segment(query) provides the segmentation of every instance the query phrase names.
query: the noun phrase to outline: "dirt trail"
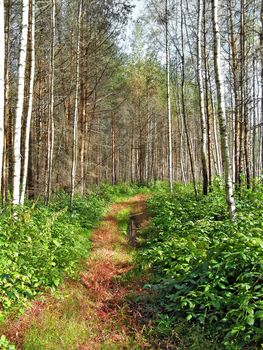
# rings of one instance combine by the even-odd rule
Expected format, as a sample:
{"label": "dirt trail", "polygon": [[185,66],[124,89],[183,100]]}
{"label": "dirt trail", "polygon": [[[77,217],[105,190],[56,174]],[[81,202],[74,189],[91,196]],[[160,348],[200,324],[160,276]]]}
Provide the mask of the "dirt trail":
{"label": "dirt trail", "polygon": [[[82,282],[87,288],[90,298],[95,301],[95,308],[97,316],[101,322],[101,329],[105,327],[105,322],[114,325],[111,334],[106,334],[107,339],[104,339],[105,335],[101,333],[101,337],[96,338],[93,344],[88,343],[80,348],[82,350],[100,349],[105,340],[110,344],[114,344],[120,349],[131,346],[132,338],[135,334],[131,334],[131,326],[132,322],[128,325],[123,323],[125,316],[125,300],[125,296],[133,290],[141,287],[135,285],[135,281],[131,281],[131,285],[123,284],[118,277],[128,272],[133,267],[130,254],[130,248],[127,237],[124,239],[120,234],[116,217],[119,212],[131,206],[131,212],[145,212],[145,196],[141,195],[137,195],[128,201],[113,205],[109,214],[105,217],[100,226],[93,234],[93,241],[94,247],[91,258],[89,261],[89,268],[87,272],[82,274]],[[140,339],[134,339],[137,343]]]}
{"label": "dirt trail", "polygon": [[47,297],[44,302],[36,301],[28,312],[19,320],[10,324],[7,336],[16,342],[18,349],[40,350],[90,350],[103,349],[107,350],[121,349],[137,350],[150,348],[144,339],[141,332],[137,326],[139,315],[130,310],[125,297],[131,293],[142,293],[141,281],[137,281],[133,278],[123,281],[123,277],[133,268],[132,255],[132,249],[127,238],[119,231],[117,215],[123,210],[130,208],[132,213],[140,213],[145,212],[145,201],[148,196],[138,195],[126,201],[113,204],[109,212],[102,220],[100,225],[92,234],[93,247],[79,280],[75,281],[70,280],[65,282],[56,295]]}

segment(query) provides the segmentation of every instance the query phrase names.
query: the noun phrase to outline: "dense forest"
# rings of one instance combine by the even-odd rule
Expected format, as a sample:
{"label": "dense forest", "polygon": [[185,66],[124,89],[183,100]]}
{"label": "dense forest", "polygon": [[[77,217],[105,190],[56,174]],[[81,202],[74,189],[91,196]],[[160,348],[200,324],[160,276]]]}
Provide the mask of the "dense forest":
{"label": "dense forest", "polygon": [[[0,0],[0,181],[2,206],[0,220],[0,337],[0,349],[72,350],[106,349],[260,349],[263,337],[262,271],[263,192],[263,0],[74,0]],[[72,295],[77,315],[82,308],[80,299],[91,298],[95,303],[83,319],[65,317],[56,295]],[[105,280],[95,280],[109,268],[110,263],[113,271],[104,292],[112,294],[103,310],[97,310],[98,299],[92,299],[98,285],[103,289]],[[123,289],[122,300],[113,307],[112,303],[120,294],[113,294],[114,281],[119,278]],[[113,258],[98,252],[105,269],[97,269],[96,251],[100,249],[111,250]],[[56,303],[49,294],[35,316],[34,306],[47,293],[55,294]],[[82,270],[82,259],[88,259],[89,270],[98,272],[92,276]],[[108,306],[110,318],[106,326],[100,318]],[[92,313],[98,315],[90,329],[87,320]],[[98,334],[97,328],[105,326],[105,335]],[[81,285],[65,284],[65,278]],[[139,15],[134,20],[134,12],[139,5]],[[48,305],[55,304],[52,317]],[[45,339],[39,335],[45,332],[50,335]],[[113,327],[113,317],[119,319]],[[135,216],[143,213],[141,221]]]}

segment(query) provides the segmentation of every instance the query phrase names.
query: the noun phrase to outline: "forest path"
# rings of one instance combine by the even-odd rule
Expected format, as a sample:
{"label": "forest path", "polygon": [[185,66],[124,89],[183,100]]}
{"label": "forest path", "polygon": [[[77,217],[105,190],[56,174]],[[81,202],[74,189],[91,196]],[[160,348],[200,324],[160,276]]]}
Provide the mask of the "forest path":
{"label": "forest path", "polygon": [[141,316],[139,312],[131,309],[126,299],[128,295],[144,294],[142,287],[143,283],[141,276],[137,278],[133,275],[126,274],[133,269],[133,249],[129,243],[129,239],[123,228],[127,228],[127,222],[130,214],[145,213],[147,195],[139,194],[125,201],[113,204],[108,212],[102,220],[98,228],[93,231],[92,237],[93,247],[82,270],[79,280],[75,281],[69,280],[64,283],[55,294],[45,301],[37,312],[33,310],[26,319],[30,318],[30,322],[16,339],[18,349],[31,350],[95,350],[99,349],[110,350],[118,349],[122,350],[127,349],[131,350],[148,349],[149,347],[142,334],[142,329],[138,325],[138,320]]}

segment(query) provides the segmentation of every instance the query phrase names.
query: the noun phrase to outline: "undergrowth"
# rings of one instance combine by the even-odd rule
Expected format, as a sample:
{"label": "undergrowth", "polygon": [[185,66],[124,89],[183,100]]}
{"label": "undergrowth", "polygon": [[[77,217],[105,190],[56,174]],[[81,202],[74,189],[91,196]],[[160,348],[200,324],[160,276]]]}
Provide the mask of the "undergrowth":
{"label": "undergrowth", "polygon": [[[243,190],[241,198],[237,198],[237,220],[233,223],[227,217],[224,194],[219,185],[214,187],[213,192],[206,197],[195,202],[191,187],[176,186],[172,196],[165,190],[159,190],[149,202],[149,207],[153,217],[151,225],[142,234],[142,245],[138,255],[138,263],[142,270],[150,270],[152,274],[152,281],[145,287],[157,295],[156,307],[159,312],[156,323],[155,333],[161,327],[161,333],[176,331],[180,334],[180,324],[188,323],[188,327],[193,330],[197,327],[203,330],[204,338],[218,340],[214,348],[243,349],[258,349],[262,341],[263,305],[263,244],[262,240],[263,224],[263,198],[262,187],[255,192]],[[195,349],[190,346],[180,348]]]}
{"label": "undergrowth", "polygon": [[0,227],[0,247],[1,251],[0,262],[0,322],[4,319],[6,313],[15,309],[22,312],[28,301],[35,297],[36,295],[49,289],[56,289],[65,276],[75,276],[78,269],[78,263],[82,257],[87,256],[90,246],[90,232],[99,220],[110,202],[128,197],[139,192],[140,188],[136,186],[118,185],[114,187],[105,185],[82,197],[75,196],[72,209],[68,209],[69,198],[67,194],[61,193],[54,195],[49,208],[40,203],[28,202],[24,207],[17,207],[15,217],[10,207],[5,208],[1,214]]}

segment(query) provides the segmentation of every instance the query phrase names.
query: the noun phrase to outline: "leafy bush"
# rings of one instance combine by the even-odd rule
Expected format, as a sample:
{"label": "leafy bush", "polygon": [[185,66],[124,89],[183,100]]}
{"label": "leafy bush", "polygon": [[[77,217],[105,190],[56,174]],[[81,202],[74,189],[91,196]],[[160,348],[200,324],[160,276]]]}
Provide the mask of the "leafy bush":
{"label": "leafy bush", "polygon": [[164,192],[155,195],[148,203],[153,216],[151,227],[144,232],[145,243],[139,254],[139,261],[142,267],[151,268],[155,280],[148,287],[157,291],[159,295],[159,303],[163,310],[172,316],[181,317],[193,323],[201,324],[204,328],[212,328],[223,336],[225,346],[231,349],[245,348],[247,344],[257,343],[262,339],[263,301],[263,243],[262,239],[263,225],[262,215],[263,211],[263,200],[262,187],[258,192],[244,191],[242,198],[237,200],[238,213],[236,223],[230,222],[227,217],[224,195],[218,186],[213,193],[197,202],[193,198],[191,189],[178,186],[172,196]]}
{"label": "leafy bush", "polygon": [[127,198],[137,194],[138,193],[147,192],[148,190],[147,186],[143,187],[139,185],[135,184],[117,183],[119,184],[114,185],[114,186],[107,184],[102,185],[99,189],[99,193],[102,193],[105,197],[105,193],[112,200],[117,200],[121,198]]}
{"label": "leafy bush", "polygon": [[76,272],[77,263],[82,257],[86,256],[90,247],[90,231],[99,220],[108,204],[117,199],[128,197],[141,191],[140,187],[121,184],[113,187],[108,185],[96,188],[86,196],[76,196],[73,203],[73,207],[69,209],[69,197],[65,192],[54,194],[49,208],[40,203],[29,203],[25,206],[16,208],[15,218],[10,208],[6,208],[2,213],[0,223],[0,247],[1,251],[0,262],[0,310],[0,322],[3,318],[3,311],[8,311],[15,306],[22,307],[37,294],[51,288],[56,288],[62,280],[66,274],[73,276]]}
{"label": "leafy bush", "polygon": [[0,349],[3,350],[14,350],[16,349],[15,345],[10,344],[10,343],[4,335],[2,335],[0,339]]}
{"label": "leafy bush", "polygon": [[57,287],[63,277],[64,273],[71,274],[74,272],[75,265],[81,256],[86,255],[90,245],[89,236],[89,230],[98,220],[101,216],[105,203],[104,199],[100,199],[95,195],[91,195],[86,198],[75,198],[74,205],[70,212],[64,204],[64,208],[58,208],[53,203],[49,209],[41,205],[16,209],[16,218],[14,219],[13,215],[7,212],[3,213],[0,224],[0,244],[1,248],[0,269],[0,302],[3,308],[6,310],[17,304],[22,304],[28,299],[30,299],[39,292],[49,288],[53,288]]}

